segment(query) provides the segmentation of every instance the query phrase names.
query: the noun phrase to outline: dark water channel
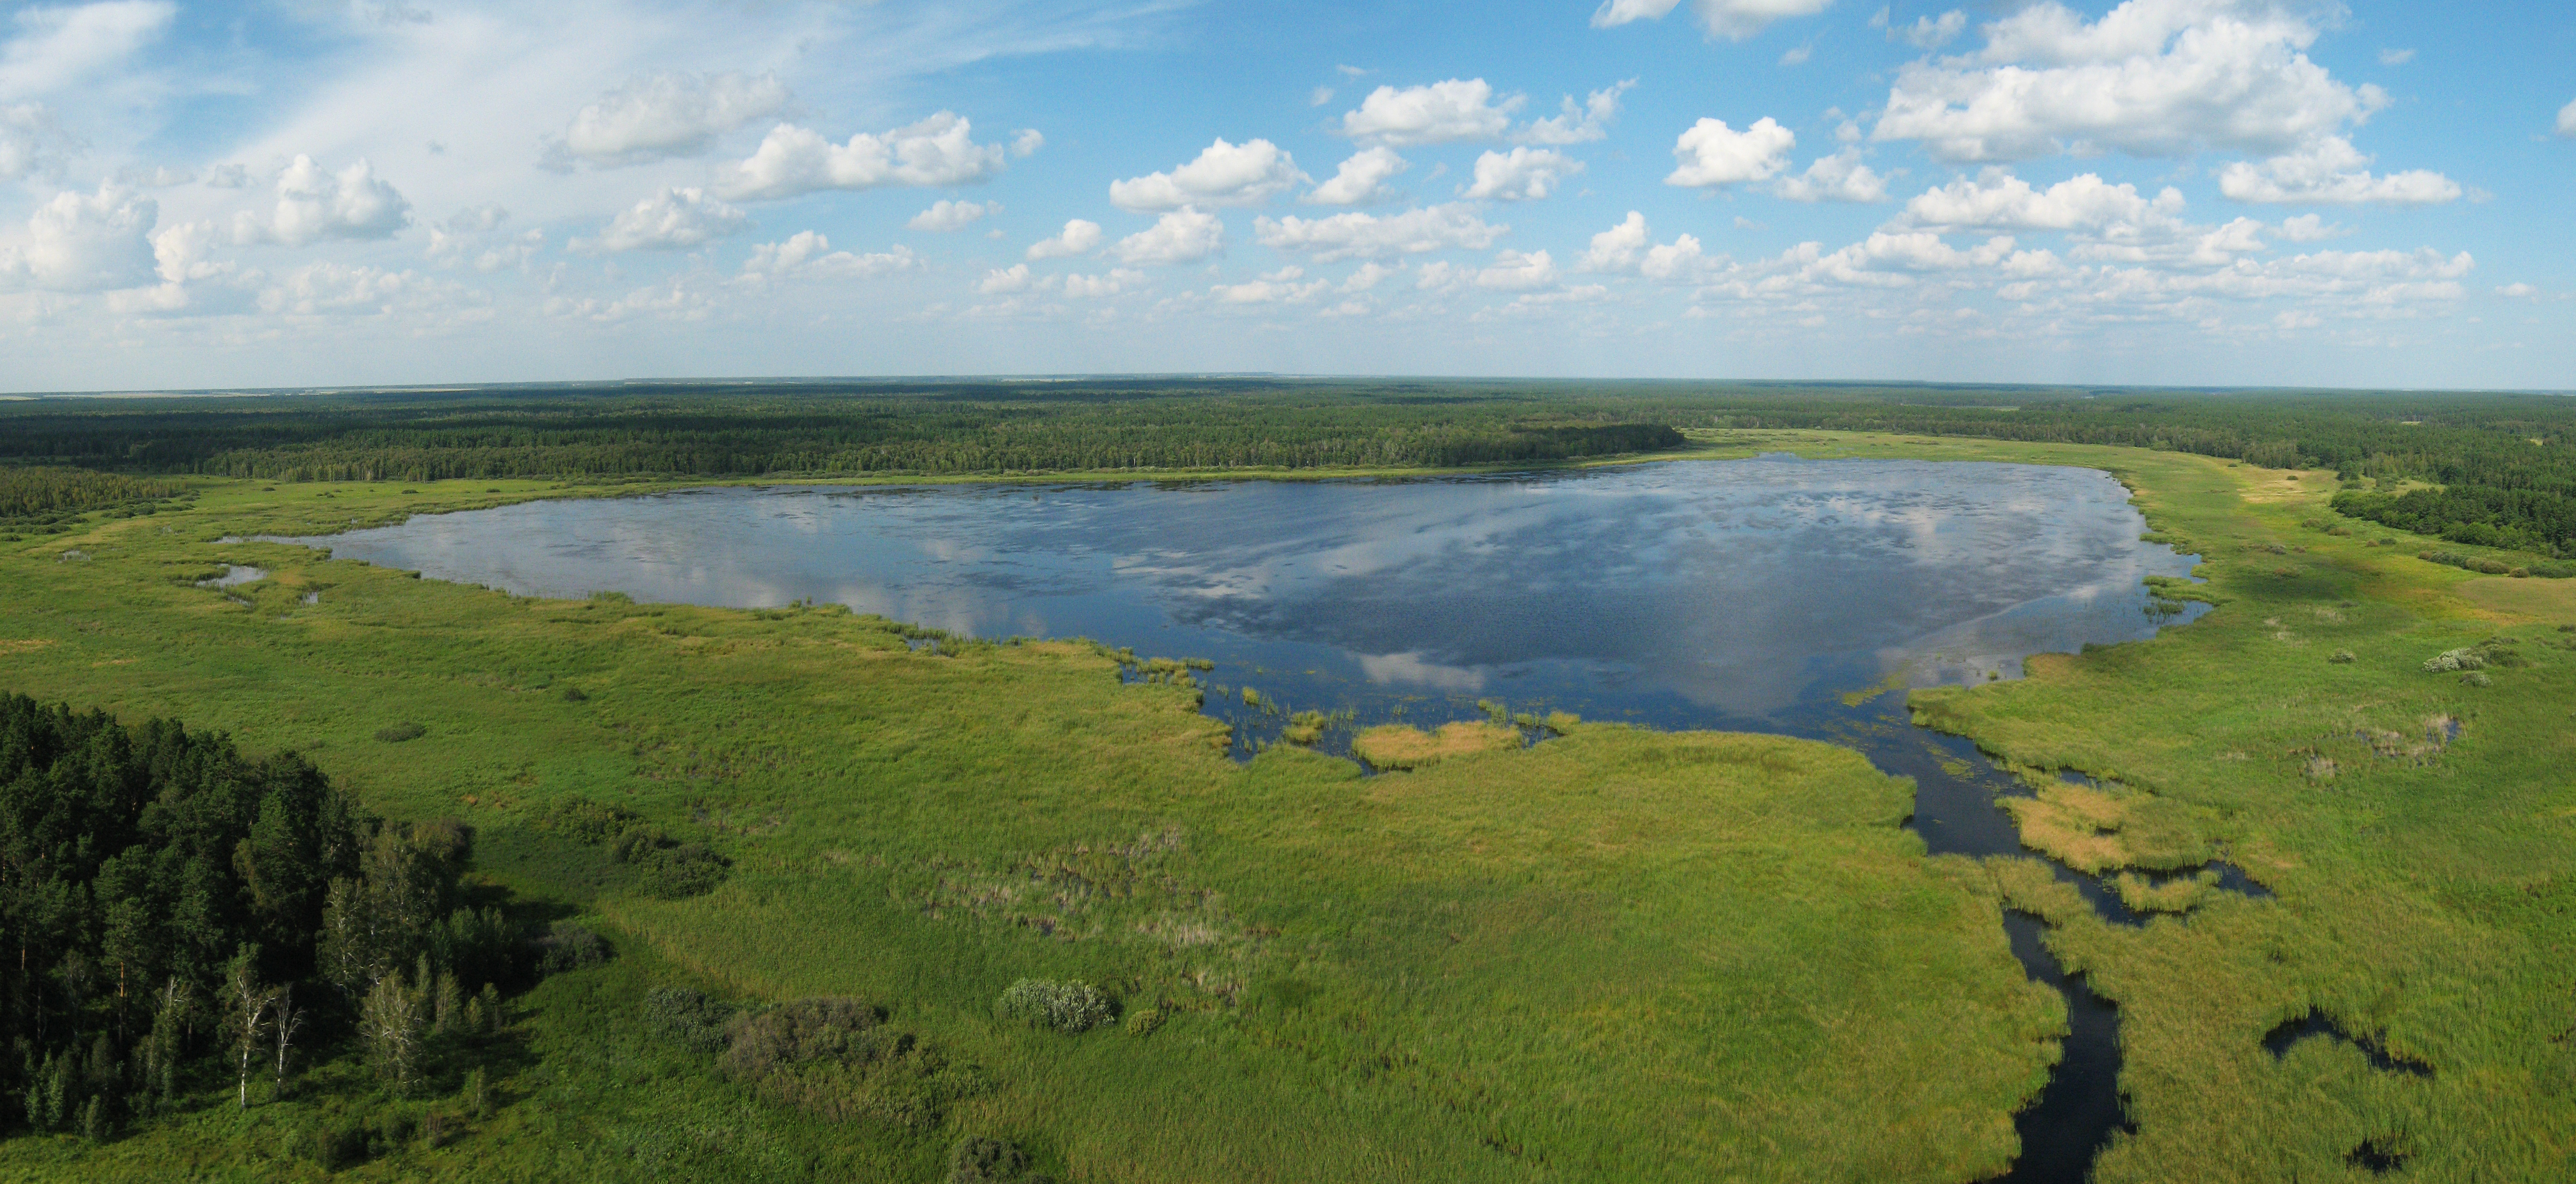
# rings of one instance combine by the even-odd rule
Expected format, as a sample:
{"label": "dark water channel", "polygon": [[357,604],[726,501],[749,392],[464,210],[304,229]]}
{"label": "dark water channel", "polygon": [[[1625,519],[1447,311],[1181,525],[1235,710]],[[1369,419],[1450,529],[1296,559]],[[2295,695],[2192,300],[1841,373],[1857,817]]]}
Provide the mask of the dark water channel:
{"label": "dark water channel", "polygon": [[[1205,711],[1232,724],[1238,758],[1277,742],[1296,711],[1330,714],[1320,749],[1346,753],[1352,731],[1394,719],[1427,726],[1502,711],[1794,735],[1848,745],[1918,784],[1914,828],[1933,852],[2026,855],[1997,799],[2029,790],[1962,740],[1911,726],[1902,689],[2018,677],[2024,656],[2138,639],[2206,609],[2151,599],[2143,577],[2188,574],[2194,560],[2138,538],[2145,525],[2118,484],[2100,472],[2029,465],[1767,458],[1471,479],[988,487],[723,489],[617,499],[542,502],[426,518],[316,541],[339,556],[527,594],[575,598],[606,589],[644,600],[769,608],[811,599],[975,637],[1085,636],[1147,656],[1207,658]],[[2071,1027],[2061,1064],[2039,1099],[2016,1119],[2025,1150],[2006,1180],[2078,1181],[2122,1119],[2116,1011],[2047,954],[2037,918],[2007,914],[2010,945],[2030,975],[2065,993]],[[2105,880],[2057,868],[2108,921],[2141,924]],[[2233,868],[2213,864],[2222,888],[2261,891]]]}

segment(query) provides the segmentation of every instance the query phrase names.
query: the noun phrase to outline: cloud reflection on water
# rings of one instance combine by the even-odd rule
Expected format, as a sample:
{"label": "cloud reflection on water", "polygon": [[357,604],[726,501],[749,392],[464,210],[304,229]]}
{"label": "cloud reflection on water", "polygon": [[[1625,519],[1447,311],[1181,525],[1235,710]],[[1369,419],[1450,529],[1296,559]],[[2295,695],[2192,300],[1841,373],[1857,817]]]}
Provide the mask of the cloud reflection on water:
{"label": "cloud reflection on water", "polygon": [[537,503],[424,519],[332,540],[337,553],[527,593],[570,597],[610,588],[647,600],[770,607],[809,597],[963,633],[1087,635],[1147,652],[1216,658],[1220,679],[1287,688],[1298,705],[1339,706],[1378,696],[1496,693],[1596,709],[1616,703],[1646,719],[1770,716],[1830,683],[1864,685],[1897,672],[1916,685],[2016,674],[2022,655],[2147,635],[2142,576],[2187,573],[2188,560],[2137,539],[2143,523],[2116,481],[2087,470],[1971,463],[1764,460],[1677,462],[1515,478],[1014,488],[716,490],[638,498]]}

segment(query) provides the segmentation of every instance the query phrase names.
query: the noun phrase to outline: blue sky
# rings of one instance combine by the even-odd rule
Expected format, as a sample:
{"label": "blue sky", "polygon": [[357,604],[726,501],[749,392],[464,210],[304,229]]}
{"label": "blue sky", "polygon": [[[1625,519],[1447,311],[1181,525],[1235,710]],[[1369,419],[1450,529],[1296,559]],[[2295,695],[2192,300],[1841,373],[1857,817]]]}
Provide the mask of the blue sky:
{"label": "blue sky", "polygon": [[1194,4],[1181,0],[861,2],[121,0],[12,7],[0,36],[0,388],[38,390],[425,383],[677,376],[1217,371],[2533,388],[2576,388],[2576,238],[2566,231],[2576,169],[2576,26],[2559,6],[2167,0],[1887,5],[1859,0],[1525,0],[1507,3]]}

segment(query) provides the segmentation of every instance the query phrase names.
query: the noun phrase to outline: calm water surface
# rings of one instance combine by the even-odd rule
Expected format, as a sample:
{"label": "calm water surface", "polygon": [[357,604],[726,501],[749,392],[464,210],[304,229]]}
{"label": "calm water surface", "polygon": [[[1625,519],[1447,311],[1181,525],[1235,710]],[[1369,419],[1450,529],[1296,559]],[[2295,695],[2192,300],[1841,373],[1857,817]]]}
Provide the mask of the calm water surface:
{"label": "calm water surface", "polygon": [[[1677,462],[1559,475],[1424,481],[881,489],[720,489],[635,498],[544,502],[420,519],[330,539],[335,554],[525,594],[570,597],[611,589],[645,600],[760,608],[810,599],[976,636],[1088,636],[1150,655],[1213,659],[1215,684],[1255,687],[1287,706],[1436,720],[1472,713],[1475,699],[1667,726],[1800,730],[1843,693],[1896,679],[1913,686],[2018,675],[2022,656],[2148,636],[2155,626],[2142,576],[2187,574],[2191,560],[2137,539],[2144,524],[2117,483],[2099,472],[2008,464],[1764,460]],[[1264,734],[1254,717],[1240,731],[1246,745]]]}

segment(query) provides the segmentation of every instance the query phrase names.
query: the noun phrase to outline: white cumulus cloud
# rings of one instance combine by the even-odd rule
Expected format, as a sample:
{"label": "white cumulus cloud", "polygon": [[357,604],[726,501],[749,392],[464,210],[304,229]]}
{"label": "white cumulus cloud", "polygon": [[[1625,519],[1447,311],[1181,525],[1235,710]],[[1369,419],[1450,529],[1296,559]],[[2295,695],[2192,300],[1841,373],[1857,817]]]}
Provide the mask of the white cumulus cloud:
{"label": "white cumulus cloud", "polygon": [[1062,277],[1060,287],[1067,297],[1096,299],[1109,297],[1141,286],[1147,278],[1146,273],[1126,268],[1117,268],[1101,274],[1068,273]]}
{"label": "white cumulus cloud", "polygon": [[38,207],[28,221],[24,235],[13,242],[0,242],[0,288],[68,292],[103,291],[149,285],[161,278],[151,234],[158,217],[157,203],[111,183],[91,194],[63,191]]}
{"label": "white cumulus cloud", "polygon": [[1962,10],[1949,10],[1937,18],[1927,15],[1918,16],[1912,25],[1897,25],[1890,22],[1890,10],[1883,8],[1870,22],[1872,26],[1885,29],[1890,40],[1902,39],[1916,48],[1926,50],[1936,49],[1956,38],[1966,27],[1969,19]]}
{"label": "white cumulus cloud", "polygon": [[2385,204],[2422,205],[2447,203],[2461,196],[2461,186],[2439,173],[2421,169],[2374,176],[2368,170],[2373,158],[2356,150],[2343,136],[2322,136],[2298,150],[2255,164],[2239,161],[2227,165],[2219,174],[2221,193],[2232,199],[2252,203]]}
{"label": "white cumulus cloud", "polygon": [[1264,217],[1256,221],[1256,237],[1261,244],[1276,250],[1310,253],[1319,263],[1347,259],[1384,259],[1451,248],[1484,250],[1510,228],[1485,223],[1471,206],[1454,203],[1381,216],[1355,212],[1318,219],[1291,217],[1275,220]]}
{"label": "white cumulus cloud", "polygon": [[908,221],[907,225],[910,229],[937,232],[950,232],[960,230],[999,209],[999,203],[981,203],[945,200],[940,200]]}
{"label": "white cumulus cloud", "polygon": [[703,76],[672,72],[637,77],[576,112],[564,134],[547,142],[542,164],[560,170],[578,161],[600,166],[618,166],[704,154],[725,133],[780,111],[791,98],[787,87],[773,76],[724,73]]}
{"label": "white cumulus cloud", "polygon": [[1032,244],[1027,250],[1025,257],[1032,261],[1081,255],[1098,247],[1103,239],[1103,228],[1096,223],[1081,219],[1071,219],[1059,234]]}
{"label": "white cumulus cloud", "polygon": [[1802,202],[1838,201],[1870,203],[1886,200],[1886,181],[1862,162],[1858,148],[1847,148],[1840,152],[1814,160],[1802,174],[1784,177],[1774,186],[1773,192],[1783,199]]}
{"label": "white cumulus cloud", "polygon": [[[1778,20],[1814,15],[1829,7],[1833,0],[1694,0],[1693,10],[1710,36],[1740,41],[1752,37]],[[1640,20],[1659,20],[1678,6],[1680,0],[1604,0],[1590,21],[1595,28],[1612,27]]]}
{"label": "white cumulus cloud", "polygon": [[1132,265],[1167,265],[1197,262],[1223,251],[1224,225],[1216,215],[1189,206],[1162,215],[1152,227],[1121,239],[1112,249],[1120,261]]}
{"label": "white cumulus cloud", "polygon": [[1237,146],[1220,137],[1191,161],[1172,170],[1110,183],[1110,199],[1120,208],[1139,212],[1173,210],[1192,205],[1229,206],[1257,204],[1308,179],[1296,167],[1290,154],[1265,139],[1254,139]]}
{"label": "white cumulus cloud", "polygon": [[1795,147],[1795,135],[1767,115],[1739,133],[1717,118],[1702,118],[1679,136],[1673,151],[1678,167],[1664,181],[1670,186],[1709,187],[1770,179],[1786,169],[1789,151]]}
{"label": "white cumulus cloud", "polygon": [[1331,287],[1329,281],[1319,280],[1300,282],[1304,275],[1302,267],[1288,266],[1248,283],[1212,286],[1209,294],[1222,304],[1302,303],[1313,299]]}
{"label": "white cumulus cloud", "polygon": [[1669,244],[1655,244],[1643,215],[1632,210],[1620,224],[1592,236],[1588,250],[1578,264],[1578,270],[1595,273],[1632,273],[1662,283],[1685,283],[1698,281],[1725,265],[1725,260],[1705,255],[1699,239],[1685,233]]}
{"label": "white cumulus cloud", "polygon": [[1472,183],[1462,191],[1461,196],[1473,200],[1543,200],[1567,177],[1583,171],[1583,164],[1555,150],[1515,147],[1508,154],[1489,151],[1483,152],[1475,163]]}
{"label": "white cumulus cloud", "polygon": [[239,244],[270,243],[298,247],[325,240],[372,240],[389,238],[409,224],[410,203],[391,185],[376,175],[371,164],[364,158],[334,174],[307,156],[299,155],[285,168],[276,185],[277,201],[266,214],[245,210],[234,218],[234,237]]}
{"label": "white cumulus cloud", "polygon": [[1497,255],[1494,265],[1480,270],[1473,280],[1478,287],[1504,291],[1528,291],[1553,285],[1560,277],[1548,251],[1542,250],[1528,253],[1506,250]]}
{"label": "white cumulus cloud", "polygon": [[1609,125],[1616,119],[1622,94],[1637,85],[1634,78],[1600,90],[1590,92],[1585,103],[1579,107],[1570,95],[1561,100],[1561,112],[1558,116],[1532,121],[1515,136],[1523,142],[1545,145],[1567,145],[1597,141],[1607,137]]}
{"label": "white cumulus cloud", "polygon": [[986,295],[993,295],[1015,293],[1029,290],[1035,282],[1030,268],[1023,262],[1006,269],[995,269],[988,271],[978,285],[978,293]]}
{"label": "white cumulus cloud", "polygon": [[2389,100],[2377,87],[2342,84],[2304,53],[2319,34],[2307,8],[2263,0],[2127,0],[2095,22],[2053,0],[2043,0],[1984,27],[1987,44],[1979,53],[1916,62],[1901,69],[1873,135],[1880,140],[1920,140],[1937,156],[1959,162],[2026,159],[2068,151],[2114,150],[2144,156],[2181,155],[2209,147],[2278,154],[2367,117]]}
{"label": "white cumulus cloud", "polygon": [[1497,101],[1492,87],[1482,78],[1466,80],[1455,79],[1402,89],[1382,85],[1369,94],[1358,109],[1344,113],[1341,133],[1358,141],[1398,147],[1469,140],[1501,138],[1508,129],[1511,116],[1526,100],[1517,94]]}
{"label": "white cumulus cloud", "polygon": [[1334,177],[1317,186],[1305,199],[1310,202],[1329,205],[1364,205],[1391,197],[1384,183],[1408,169],[1408,163],[1392,149],[1380,146],[1361,150],[1342,162]]}
{"label": "white cumulus cloud", "polygon": [[790,124],[774,126],[752,156],[731,167],[715,189],[728,200],[776,200],[825,189],[864,189],[890,185],[932,187],[983,182],[1004,168],[1006,151],[1002,146],[974,143],[970,119],[943,110],[919,122],[878,135],[862,133],[839,145],[810,129]]}
{"label": "white cumulus cloud", "polygon": [[2170,186],[2151,199],[2141,195],[2133,184],[2112,185],[2093,173],[2082,174],[2042,190],[2002,170],[1989,170],[1977,178],[1958,180],[1911,198],[1894,225],[1902,228],[2055,230],[2130,237],[2149,232],[2164,236],[2179,231],[2185,198]]}
{"label": "white cumulus cloud", "polygon": [[750,222],[744,212],[708,195],[703,189],[693,188],[667,188],[618,214],[596,239],[574,239],[569,246],[576,251],[596,254],[643,250],[686,250],[741,231]]}
{"label": "white cumulus cloud", "polygon": [[846,251],[831,251],[828,238],[815,231],[803,231],[782,242],[756,245],[742,270],[746,276],[782,278],[792,276],[823,279],[850,279],[869,278],[920,267],[918,256],[900,244],[883,253],[857,254]]}
{"label": "white cumulus cloud", "polygon": [[2564,137],[2576,137],[2576,100],[2572,100],[2558,111],[2556,122],[2556,133]]}

